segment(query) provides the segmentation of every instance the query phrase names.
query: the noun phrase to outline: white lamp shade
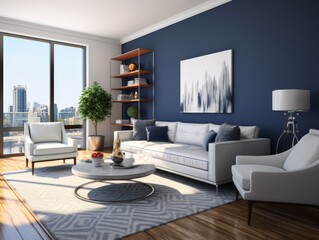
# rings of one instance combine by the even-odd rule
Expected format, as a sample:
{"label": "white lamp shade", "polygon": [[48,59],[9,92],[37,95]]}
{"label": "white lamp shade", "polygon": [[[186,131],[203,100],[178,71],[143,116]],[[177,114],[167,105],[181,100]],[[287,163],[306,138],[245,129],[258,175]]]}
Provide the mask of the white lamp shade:
{"label": "white lamp shade", "polygon": [[272,110],[275,111],[308,111],[310,108],[310,91],[308,90],[294,89],[284,89],[280,90],[276,90],[272,91]]}

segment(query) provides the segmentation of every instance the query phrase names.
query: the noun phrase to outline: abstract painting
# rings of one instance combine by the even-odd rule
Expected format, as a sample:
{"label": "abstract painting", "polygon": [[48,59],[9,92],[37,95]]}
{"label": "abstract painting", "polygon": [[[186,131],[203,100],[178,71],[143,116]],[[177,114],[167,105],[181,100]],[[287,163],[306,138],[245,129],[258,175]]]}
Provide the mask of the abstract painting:
{"label": "abstract painting", "polygon": [[228,50],[215,53],[180,61],[180,65],[180,108],[182,113],[232,113],[233,108],[232,69],[232,50]]}

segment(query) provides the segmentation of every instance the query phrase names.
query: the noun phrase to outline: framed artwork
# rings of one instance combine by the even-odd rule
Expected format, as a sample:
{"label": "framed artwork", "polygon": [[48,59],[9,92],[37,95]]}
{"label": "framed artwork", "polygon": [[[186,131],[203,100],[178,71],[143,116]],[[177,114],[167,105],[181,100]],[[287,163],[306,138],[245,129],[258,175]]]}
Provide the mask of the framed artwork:
{"label": "framed artwork", "polygon": [[232,50],[223,51],[180,61],[180,108],[182,113],[232,113],[233,109],[233,94],[232,67]]}

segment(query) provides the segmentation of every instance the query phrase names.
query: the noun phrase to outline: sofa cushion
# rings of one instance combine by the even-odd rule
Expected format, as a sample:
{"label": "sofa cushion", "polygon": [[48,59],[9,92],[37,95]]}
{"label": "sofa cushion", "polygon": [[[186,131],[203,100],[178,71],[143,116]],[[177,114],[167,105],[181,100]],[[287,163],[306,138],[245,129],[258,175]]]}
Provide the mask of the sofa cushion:
{"label": "sofa cushion", "polygon": [[175,140],[176,133],[177,127],[177,122],[158,121],[156,121],[155,124],[157,126],[167,126],[168,128],[168,138],[170,142],[174,142]]}
{"label": "sofa cushion", "polygon": [[227,141],[240,140],[240,128],[236,125],[230,125],[225,123],[220,126],[220,127],[216,137],[215,142],[222,142]]}
{"label": "sofa cushion", "polygon": [[217,134],[221,125],[215,124],[210,123],[209,126],[209,131],[212,130],[216,132]]}
{"label": "sofa cushion", "polygon": [[301,169],[309,165],[319,159],[319,135],[308,134],[301,138],[301,139],[293,148],[286,160],[283,167],[287,170],[290,171]]}
{"label": "sofa cushion", "polygon": [[125,152],[125,151],[130,152],[135,154],[144,152],[143,151],[144,147],[156,144],[158,144],[153,142],[148,142],[145,140],[142,140],[138,141],[122,141],[121,144],[121,150]]}
{"label": "sofa cushion", "polygon": [[200,124],[186,123],[178,122],[177,127],[175,142],[175,143],[190,144],[190,145],[203,146],[203,142],[209,128],[209,124]]}
{"label": "sofa cushion", "polygon": [[137,120],[132,118],[131,120],[133,125],[133,133],[132,140],[146,140],[147,138],[146,129],[144,129],[148,126],[154,126],[155,124],[155,120]]}
{"label": "sofa cushion", "polygon": [[37,156],[42,155],[48,155],[57,154],[70,153],[75,152],[73,146],[68,145],[60,143],[55,142],[52,142],[48,143],[41,143],[35,144],[35,149],[34,147],[33,155]]}
{"label": "sofa cushion", "polygon": [[62,124],[58,122],[53,122],[55,123],[29,123],[29,127],[30,137],[34,143],[53,142],[62,142]]}
{"label": "sofa cushion", "polygon": [[240,138],[243,139],[249,139],[258,138],[259,136],[259,131],[260,129],[256,126],[239,126],[240,130]]}
{"label": "sofa cushion", "polygon": [[166,126],[148,126],[150,127],[146,127],[147,137],[147,141],[160,142],[168,142],[168,127]]}
{"label": "sofa cushion", "polygon": [[157,144],[146,146],[143,153],[150,157],[163,160],[172,162],[191,167],[208,171],[208,152],[201,147],[195,146],[193,145],[165,143],[157,143]]}
{"label": "sofa cushion", "polygon": [[260,165],[233,165],[232,168],[233,181],[239,184],[241,188],[245,189],[246,190],[250,190],[250,184],[251,176],[252,172],[286,172],[285,170],[277,167]]}
{"label": "sofa cushion", "polygon": [[203,142],[203,148],[205,148],[207,152],[209,149],[209,143],[215,142],[215,140],[217,133],[215,131],[211,130],[206,134],[206,135]]}

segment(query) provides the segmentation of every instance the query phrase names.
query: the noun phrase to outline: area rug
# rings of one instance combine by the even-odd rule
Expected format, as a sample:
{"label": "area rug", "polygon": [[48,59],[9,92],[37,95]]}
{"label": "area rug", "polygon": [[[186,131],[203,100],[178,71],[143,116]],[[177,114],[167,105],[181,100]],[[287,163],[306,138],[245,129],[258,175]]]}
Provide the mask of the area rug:
{"label": "area rug", "polygon": [[141,231],[199,212],[224,204],[228,203],[234,200],[234,188],[232,184],[224,185],[220,186],[219,192],[217,195],[214,186],[158,170],[155,174],[138,179],[140,181],[151,184],[155,190],[154,194],[145,199],[126,203],[117,203],[99,204],[87,202],[79,199],[74,196],[74,188],[89,181],[89,179],[85,179],[72,175],[71,170],[71,165],[58,166],[41,168],[36,168],[36,174],[32,176],[30,170],[4,173],[4,177],[25,201],[52,235],[57,239],[66,240],[76,239],[77,240],[106,240],[117,239]]}

